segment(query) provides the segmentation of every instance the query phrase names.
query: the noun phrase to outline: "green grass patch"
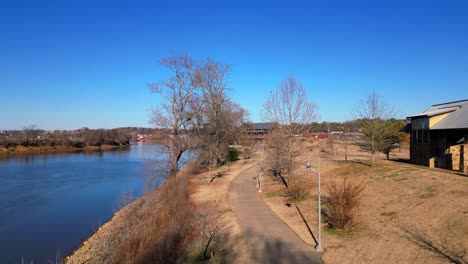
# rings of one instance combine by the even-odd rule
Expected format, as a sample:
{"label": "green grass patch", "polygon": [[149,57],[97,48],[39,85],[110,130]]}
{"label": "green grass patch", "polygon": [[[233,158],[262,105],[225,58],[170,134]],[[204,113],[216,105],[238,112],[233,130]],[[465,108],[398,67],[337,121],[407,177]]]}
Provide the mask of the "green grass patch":
{"label": "green grass patch", "polygon": [[404,178],[393,179],[396,181],[404,181],[409,179],[406,177],[402,177]]}
{"label": "green grass patch", "polygon": [[432,186],[432,185],[430,186],[426,186],[428,187],[424,188],[423,193],[419,197],[424,199],[426,198],[430,198],[436,196],[438,192],[436,186]]}
{"label": "green grass patch", "polygon": [[279,197],[283,196],[284,194],[284,190],[280,189],[279,190],[267,192],[264,193],[264,195],[266,198]]}
{"label": "green grass patch", "polygon": [[351,238],[352,236],[352,232],[346,230],[338,229],[331,227],[325,227],[324,230],[325,232],[338,237],[343,238]]}
{"label": "green grass patch", "polygon": [[388,212],[382,212],[381,214],[382,216],[391,217],[395,216],[397,213],[398,212],[392,211]]}
{"label": "green grass patch", "polygon": [[357,174],[362,172],[367,169],[368,169],[368,166],[361,164],[349,164],[351,165],[344,167],[346,168],[339,169],[337,174],[340,174],[344,176],[348,175]]}
{"label": "green grass patch", "polygon": [[391,178],[404,175],[407,175],[419,170],[420,169],[414,168],[405,168],[392,173],[393,174],[385,175],[384,174],[383,178]]}
{"label": "green grass patch", "polygon": [[423,199],[431,198],[432,197],[436,196],[437,193],[424,193],[423,195],[422,193],[419,197]]}
{"label": "green grass patch", "polygon": [[428,193],[432,193],[437,191],[436,187],[434,186],[430,186],[426,187],[424,191]]}

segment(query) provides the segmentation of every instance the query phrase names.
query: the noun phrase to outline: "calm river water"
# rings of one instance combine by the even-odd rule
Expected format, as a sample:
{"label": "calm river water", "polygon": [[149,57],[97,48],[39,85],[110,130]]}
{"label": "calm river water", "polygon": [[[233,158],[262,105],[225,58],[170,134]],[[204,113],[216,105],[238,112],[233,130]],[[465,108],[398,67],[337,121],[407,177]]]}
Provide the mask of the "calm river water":
{"label": "calm river water", "polygon": [[63,154],[46,154],[16,155],[0,160],[0,263],[21,263],[22,257],[25,263],[45,263],[54,262],[57,255],[63,257],[68,255],[101,225],[108,221],[112,217],[118,197],[123,193],[133,192],[135,197],[141,195],[148,178],[152,175],[153,162],[165,160],[161,145],[143,144],[132,144],[127,150]]}

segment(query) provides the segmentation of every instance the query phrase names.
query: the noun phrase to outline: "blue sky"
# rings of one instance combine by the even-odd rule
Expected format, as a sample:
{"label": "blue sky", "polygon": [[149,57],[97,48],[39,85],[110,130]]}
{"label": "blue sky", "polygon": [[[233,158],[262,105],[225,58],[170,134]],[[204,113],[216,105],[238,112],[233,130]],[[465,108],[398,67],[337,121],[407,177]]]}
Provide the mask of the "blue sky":
{"label": "blue sky", "polygon": [[468,1],[253,1],[75,1],[1,1],[0,6],[0,97],[2,109],[0,113],[0,129],[21,129],[24,125],[35,124],[44,129],[72,129],[86,126],[92,128],[106,128],[135,125],[149,127],[150,109],[159,103],[158,98],[150,93],[145,84],[167,77],[167,71],[156,62],[161,58],[183,52],[199,59],[209,57],[232,66],[229,83],[231,98],[249,110],[252,121],[261,121],[259,111],[270,91],[276,88],[291,73],[303,82],[311,99],[320,106],[320,121],[344,121],[352,118],[352,110],[359,105],[360,99],[374,89],[396,110],[399,118],[424,110],[432,104],[468,98]]}

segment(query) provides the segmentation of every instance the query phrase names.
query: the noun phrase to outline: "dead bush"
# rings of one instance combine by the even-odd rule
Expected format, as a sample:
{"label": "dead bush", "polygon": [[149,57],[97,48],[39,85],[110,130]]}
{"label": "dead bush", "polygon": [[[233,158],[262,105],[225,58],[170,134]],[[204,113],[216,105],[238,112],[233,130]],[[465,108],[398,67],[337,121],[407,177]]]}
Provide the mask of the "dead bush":
{"label": "dead bush", "polygon": [[328,194],[324,196],[325,210],[324,208],[325,220],[331,227],[338,229],[348,229],[352,225],[355,214],[356,207],[358,206],[359,196],[362,191],[363,191],[364,187],[363,183],[358,181],[354,181],[348,178],[344,178],[340,183],[333,181],[326,185],[325,189]]}
{"label": "dead bush", "polygon": [[287,188],[285,193],[287,198],[288,198],[288,201],[293,201],[293,202],[297,201],[301,201],[307,199],[310,195],[311,184],[304,180],[295,179],[291,181],[290,181]]}

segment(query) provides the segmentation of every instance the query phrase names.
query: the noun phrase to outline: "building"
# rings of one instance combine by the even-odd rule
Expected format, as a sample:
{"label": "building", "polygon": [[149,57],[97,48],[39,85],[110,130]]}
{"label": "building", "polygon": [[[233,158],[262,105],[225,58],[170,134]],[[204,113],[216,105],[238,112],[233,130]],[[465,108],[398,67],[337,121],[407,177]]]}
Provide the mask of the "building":
{"label": "building", "polygon": [[434,105],[421,113],[407,117],[410,123],[402,130],[411,134],[410,147],[410,158],[412,163],[427,166],[454,170],[464,172],[468,174],[468,100],[458,101]]}
{"label": "building", "polygon": [[269,122],[267,123],[252,123],[248,125],[247,132],[247,137],[252,140],[262,140],[269,135],[270,135],[271,131],[278,126],[278,123],[274,122]]}

